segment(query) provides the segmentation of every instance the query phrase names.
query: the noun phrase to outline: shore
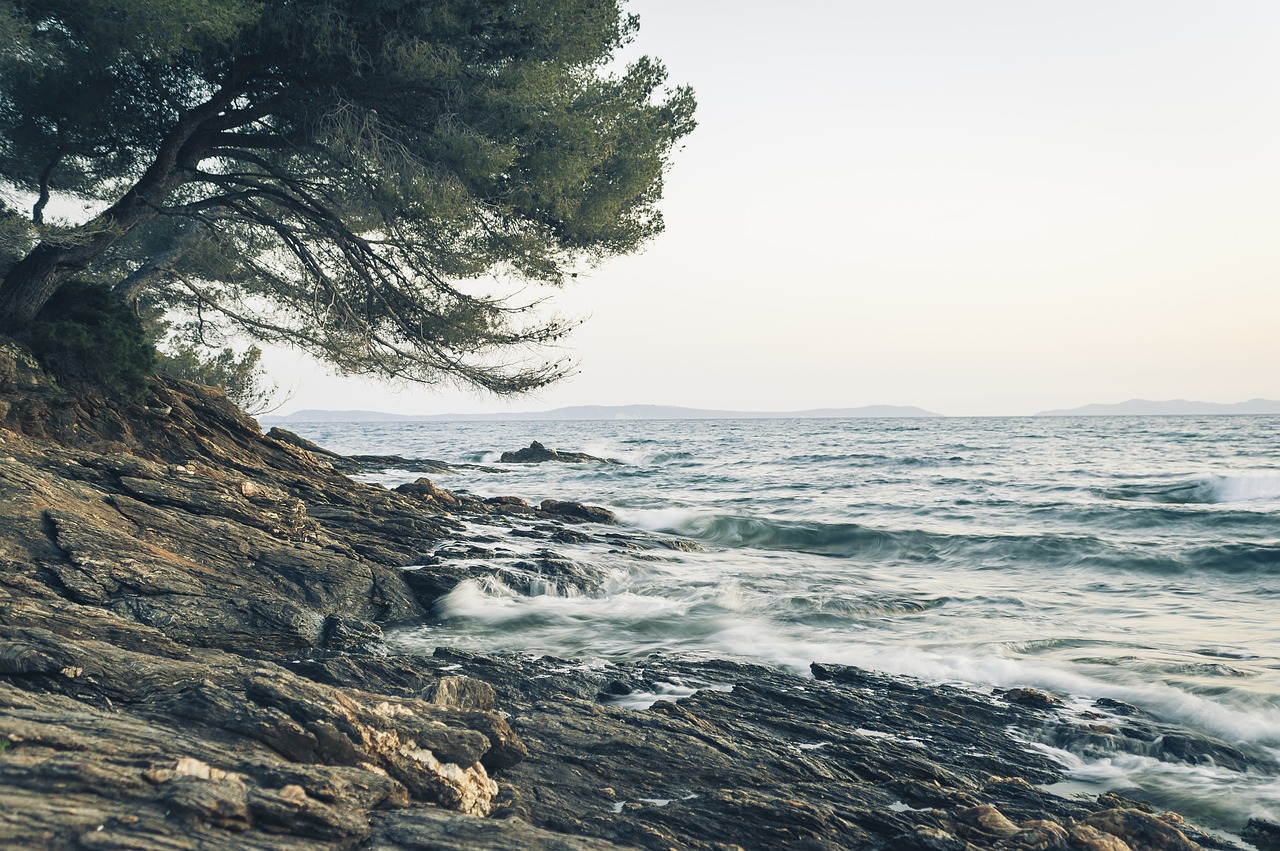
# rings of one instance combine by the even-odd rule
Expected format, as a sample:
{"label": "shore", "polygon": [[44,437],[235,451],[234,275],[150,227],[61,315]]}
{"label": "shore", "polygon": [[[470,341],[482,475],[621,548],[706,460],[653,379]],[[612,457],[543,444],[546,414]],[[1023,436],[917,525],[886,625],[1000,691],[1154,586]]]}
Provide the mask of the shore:
{"label": "shore", "polygon": [[[1127,739],[1164,759],[1191,764],[1245,759],[1228,744],[1174,730],[1115,700],[1070,709],[1054,696],[1023,689],[985,695],[816,662],[809,678],[733,661],[653,657],[641,663],[588,667],[575,660],[484,656],[448,649],[427,658],[390,655],[383,628],[431,619],[434,600],[490,561],[514,587],[566,581],[588,590],[599,579],[556,548],[586,541],[653,553],[690,544],[617,526],[606,511],[573,502],[527,502],[518,495],[485,500],[444,489],[428,478],[390,491],[346,476],[389,459],[342,458],[278,429],[265,435],[222,397],[189,384],[156,383],[148,407],[124,408],[65,395],[16,350],[0,343],[0,797],[0,843],[11,848],[593,848],[1178,849],[1243,847],[1135,800],[1053,794],[1064,774],[1046,750],[1068,740]],[[503,561],[500,543],[533,518],[541,536],[537,557]],[[1253,821],[1246,836],[1257,848],[1280,848],[1280,827]],[[396,458],[396,467],[447,475],[448,464]]]}

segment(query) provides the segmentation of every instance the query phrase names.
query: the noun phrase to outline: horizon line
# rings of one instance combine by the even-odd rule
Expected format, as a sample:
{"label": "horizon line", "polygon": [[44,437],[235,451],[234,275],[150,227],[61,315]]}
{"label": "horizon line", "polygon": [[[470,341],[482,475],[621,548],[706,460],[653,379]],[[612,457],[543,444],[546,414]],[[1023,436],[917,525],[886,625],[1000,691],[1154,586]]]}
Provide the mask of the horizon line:
{"label": "horizon line", "polygon": [[781,411],[717,409],[643,403],[620,405],[571,405],[538,411],[411,414],[365,409],[299,409],[286,414],[264,414],[257,419],[267,422],[477,421],[494,420],[513,421],[551,420],[566,421],[633,420],[762,419],[931,419],[944,418],[967,419],[1082,417],[1207,416],[1259,416],[1280,415],[1280,401],[1256,398],[1242,402],[1230,403],[1203,402],[1180,399],[1160,401],[1133,399],[1118,403],[1091,403],[1073,408],[1045,410],[1033,413],[949,415],[914,406],[881,404],[843,407],[823,407]]}

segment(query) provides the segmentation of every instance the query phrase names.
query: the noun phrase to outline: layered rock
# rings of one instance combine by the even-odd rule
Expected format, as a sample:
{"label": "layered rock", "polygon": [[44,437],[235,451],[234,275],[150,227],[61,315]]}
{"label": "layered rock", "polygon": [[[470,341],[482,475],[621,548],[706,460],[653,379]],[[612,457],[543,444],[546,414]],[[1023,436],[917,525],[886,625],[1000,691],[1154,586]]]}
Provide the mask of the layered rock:
{"label": "layered rock", "polygon": [[[644,663],[585,667],[569,660],[486,657],[441,649],[431,658],[387,656],[383,628],[430,619],[434,601],[463,581],[499,581],[519,593],[595,592],[604,568],[571,556],[579,543],[604,551],[693,547],[687,542],[620,529],[606,510],[571,502],[475,497],[424,479],[391,490],[350,480],[342,472],[393,466],[441,476],[451,467],[422,459],[344,459],[279,429],[266,435],[215,392],[176,382],[155,382],[149,405],[132,408],[63,393],[19,350],[0,340],[0,801],[0,845],[7,847],[180,848],[644,848],[1123,849],[1229,847],[1165,812],[1121,797],[1065,799],[1043,790],[1060,772],[1031,743],[1045,737],[1089,747],[1108,725],[1072,728],[1049,696],[1026,691],[990,696],[816,664],[809,679],[739,663],[655,657]],[[1186,735],[1120,705],[1103,707],[1118,734],[1173,762],[1249,760],[1228,745]],[[1272,825],[1258,820],[1250,836],[1265,844]]]}

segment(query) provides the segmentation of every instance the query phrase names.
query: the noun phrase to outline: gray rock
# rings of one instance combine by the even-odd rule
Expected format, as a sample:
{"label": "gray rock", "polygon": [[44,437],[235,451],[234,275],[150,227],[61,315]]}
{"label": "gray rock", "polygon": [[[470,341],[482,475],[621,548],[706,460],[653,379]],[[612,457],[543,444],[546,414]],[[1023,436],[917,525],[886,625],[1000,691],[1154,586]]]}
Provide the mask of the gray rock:
{"label": "gray rock", "polygon": [[610,510],[601,507],[586,505],[576,502],[547,499],[540,503],[539,510],[542,514],[557,518],[569,520],[573,522],[589,522],[605,524],[613,524],[617,522],[616,517]]}

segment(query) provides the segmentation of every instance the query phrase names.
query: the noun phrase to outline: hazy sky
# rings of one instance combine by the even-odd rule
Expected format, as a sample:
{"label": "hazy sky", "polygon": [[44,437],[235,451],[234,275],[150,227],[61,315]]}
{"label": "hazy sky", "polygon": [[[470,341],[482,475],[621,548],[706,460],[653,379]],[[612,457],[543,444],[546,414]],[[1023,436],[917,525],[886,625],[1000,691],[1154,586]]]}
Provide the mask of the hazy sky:
{"label": "hazy sky", "polygon": [[444,388],[396,388],[338,379],[275,360],[297,391],[282,412],[304,408],[361,408],[412,413],[549,408],[574,404],[654,403],[716,408],[781,410],[909,403],[947,414],[1011,414],[1137,397],[1231,401],[1280,396],[1280,8],[1274,0],[1214,2],[1103,0],[975,2],[971,0],[795,0],[787,4],[718,0],[632,0],[628,8],[642,16],[638,49],[664,59],[675,81],[695,86],[701,124],[674,161],[663,206],[668,231],[640,255],[613,260],[555,296],[556,311],[588,318],[566,344],[581,371],[560,385],[511,403]]}

